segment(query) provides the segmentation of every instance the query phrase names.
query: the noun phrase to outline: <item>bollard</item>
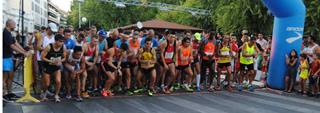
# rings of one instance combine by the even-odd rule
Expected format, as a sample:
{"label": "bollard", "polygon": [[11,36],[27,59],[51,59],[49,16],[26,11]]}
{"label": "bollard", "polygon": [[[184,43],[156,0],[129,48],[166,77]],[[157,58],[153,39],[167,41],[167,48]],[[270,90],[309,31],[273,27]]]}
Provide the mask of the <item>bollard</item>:
{"label": "bollard", "polygon": [[31,88],[30,88],[32,84],[33,80],[32,71],[32,56],[29,56],[24,59],[24,86],[25,95],[16,101],[17,102],[36,102],[34,103],[41,102],[35,98],[31,96],[30,92]]}

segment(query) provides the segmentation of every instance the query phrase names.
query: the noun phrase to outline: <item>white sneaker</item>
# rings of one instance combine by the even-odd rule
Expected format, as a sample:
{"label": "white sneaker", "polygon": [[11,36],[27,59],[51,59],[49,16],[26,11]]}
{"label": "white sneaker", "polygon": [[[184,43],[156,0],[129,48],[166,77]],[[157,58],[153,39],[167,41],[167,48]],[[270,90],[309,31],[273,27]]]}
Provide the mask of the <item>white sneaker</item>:
{"label": "white sneaker", "polygon": [[42,101],[44,101],[48,100],[47,95],[47,93],[41,93],[40,97]]}
{"label": "white sneaker", "polygon": [[54,94],[47,90],[46,93],[47,95],[51,97],[55,95]]}
{"label": "white sneaker", "polygon": [[55,100],[56,103],[60,103],[61,101],[59,96],[57,95],[54,96]]}
{"label": "white sneaker", "polygon": [[72,97],[73,96],[70,95],[66,96],[66,99],[72,99]]}
{"label": "white sneaker", "polygon": [[82,102],[84,100],[79,96],[77,97],[76,98],[77,103],[78,102]]}

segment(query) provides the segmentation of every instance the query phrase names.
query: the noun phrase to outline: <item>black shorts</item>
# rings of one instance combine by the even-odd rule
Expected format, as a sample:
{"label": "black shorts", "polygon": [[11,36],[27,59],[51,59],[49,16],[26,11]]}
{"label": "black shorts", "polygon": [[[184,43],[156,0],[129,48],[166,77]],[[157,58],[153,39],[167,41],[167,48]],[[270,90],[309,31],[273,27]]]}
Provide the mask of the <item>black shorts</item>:
{"label": "black shorts", "polygon": [[47,74],[52,74],[57,71],[60,70],[61,70],[61,66],[57,66],[53,65],[45,64],[43,68],[43,72]]}
{"label": "black shorts", "polygon": [[312,85],[316,84],[319,80],[319,77],[314,78],[313,75],[310,75],[309,78],[309,84]]}
{"label": "black shorts", "polygon": [[[109,66],[107,62],[106,61],[103,65],[106,71],[115,72],[117,70],[113,68],[114,67]],[[117,62],[113,62],[113,65],[117,66]]]}
{"label": "black shorts", "polygon": [[130,63],[128,62],[121,62],[120,66],[121,64],[121,68],[130,68]]}
{"label": "black shorts", "polygon": [[245,70],[246,67],[248,70],[254,70],[254,64],[248,64],[250,65],[245,64],[241,64],[240,62],[240,70],[243,71]]}
{"label": "black shorts", "polygon": [[43,73],[43,65],[42,61],[37,61],[38,65],[38,72],[41,76]]}
{"label": "black shorts", "polygon": [[193,57],[193,61],[194,59],[193,63],[195,63],[200,62],[199,57]]}
{"label": "black shorts", "polygon": [[[164,63],[163,62],[159,62],[160,65],[163,66],[164,66]],[[166,63],[167,65],[174,64],[174,62],[169,62],[171,63]]]}
{"label": "black shorts", "polygon": [[151,72],[151,71],[155,69],[155,67],[151,67],[147,69],[144,68],[140,68],[142,73],[145,74],[150,74]]}
{"label": "black shorts", "polygon": [[182,66],[180,65],[175,68],[181,71],[185,70],[187,68],[191,66],[189,65]]}
{"label": "black shorts", "polygon": [[135,67],[139,65],[138,63],[129,62],[129,67],[133,69]]}
{"label": "black shorts", "polygon": [[230,62],[228,63],[218,63],[218,68],[222,68],[226,67],[226,68],[232,65],[231,64]]}

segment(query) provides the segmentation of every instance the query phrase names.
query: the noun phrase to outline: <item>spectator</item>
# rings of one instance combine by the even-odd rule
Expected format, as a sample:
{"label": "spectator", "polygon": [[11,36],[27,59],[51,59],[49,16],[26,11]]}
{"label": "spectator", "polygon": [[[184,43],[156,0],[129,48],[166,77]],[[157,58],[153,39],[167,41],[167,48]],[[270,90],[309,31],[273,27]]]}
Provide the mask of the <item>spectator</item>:
{"label": "spectator", "polygon": [[3,96],[4,101],[11,101],[15,99],[19,98],[19,97],[11,92],[11,86],[13,81],[14,75],[14,71],[13,54],[13,50],[24,55],[25,56],[30,56],[30,52],[28,52],[22,48],[20,44],[12,37],[11,32],[15,29],[16,25],[15,21],[11,19],[10,19],[6,21],[6,26],[4,30],[3,31],[3,72],[4,93],[4,98]]}
{"label": "spectator", "polygon": [[284,92],[292,93],[291,92],[292,90],[296,80],[295,77],[296,79],[297,68],[296,64],[298,63],[298,58],[296,50],[292,49],[294,50],[291,50],[290,55],[286,55],[286,64],[288,65],[287,72],[285,76],[285,88]]}

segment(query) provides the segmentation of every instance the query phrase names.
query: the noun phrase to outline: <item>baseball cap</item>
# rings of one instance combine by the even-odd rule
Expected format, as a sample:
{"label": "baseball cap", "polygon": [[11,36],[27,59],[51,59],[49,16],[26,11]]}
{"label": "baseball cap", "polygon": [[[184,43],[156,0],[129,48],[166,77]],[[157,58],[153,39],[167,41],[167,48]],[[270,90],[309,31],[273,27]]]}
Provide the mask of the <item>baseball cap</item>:
{"label": "baseball cap", "polygon": [[107,36],[107,33],[103,30],[99,30],[97,34],[100,36],[105,37]]}
{"label": "baseball cap", "polygon": [[49,23],[48,26],[48,28],[50,28],[52,32],[58,32],[58,28],[56,24],[54,23]]}
{"label": "baseball cap", "polygon": [[197,40],[201,40],[201,34],[197,32],[197,33],[194,34],[195,39]]}

